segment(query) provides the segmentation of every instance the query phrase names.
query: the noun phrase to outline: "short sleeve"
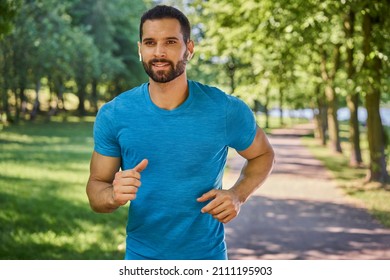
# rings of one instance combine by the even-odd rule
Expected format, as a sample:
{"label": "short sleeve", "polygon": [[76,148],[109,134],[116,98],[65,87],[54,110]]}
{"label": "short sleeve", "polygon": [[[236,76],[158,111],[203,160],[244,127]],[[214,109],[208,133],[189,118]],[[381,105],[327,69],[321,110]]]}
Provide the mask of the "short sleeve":
{"label": "short sleeve", "polygon": [[108,103],[103,106],[99,110],[95,120],[93,133],[94,137],[94,149],[96,152],[105,156],[116,157],[121,157],[121,150],[119,144],[117,140],[117,135],[115,131],[114,122],[111,120],[114,115],[112,105]]}
{"label": "short sleeve", "polygon": [[227,123],[226,127],[227,131],[226,131],[228,146],[233,148],[238,151],[242,151],[248,148],[252,143],[255,137],[257,127],[253,112],[246,103],[236,97],[232,96],[228,96],[227,113],[226,119]]}

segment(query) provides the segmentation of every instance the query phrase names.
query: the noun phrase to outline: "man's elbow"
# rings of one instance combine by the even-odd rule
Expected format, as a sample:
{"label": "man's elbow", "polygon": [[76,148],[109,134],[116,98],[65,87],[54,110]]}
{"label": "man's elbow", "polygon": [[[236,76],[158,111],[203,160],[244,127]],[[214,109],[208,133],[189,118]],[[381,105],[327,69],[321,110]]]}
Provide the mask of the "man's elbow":
{"label": "man's elbow", "polygon": [[267,152],[269,160],[270,169],[269,173],[271,173],[276,162],[276,157],[274,149],[270,146]]}
{"label": "man's elbow", "polygon": [[272,163],[272,167],[276,162],[276,155],[274,149],[273,150],[272,145],[269,149],[270,158]]}
{"label": "man's elbow", "polygon": [[107,213],[111,213],[115,211],[117,209],[115,208],[116,209],[111,208],[113,209],[110,208],[97,206],[91,203],[90,202],[90,207],[94,212],[102,214]]}
{"label": "man's elbow", "polygon": [[91,210],[92,210],[97,213],[110,213],[114,212],[117,208],[111,208],[104,205],[98,204],[99,203],[94,203],[94,201],[89,198],[89,203]]}
{"label": "man's elbow", "polygon": [[99,213],[110,213],[114,212],[117,208],[111,208],[105,205],[104,204],[97,194],[93,187],[92,187],[90,181],[87,185],[86,190],[86,192],[90,207],[94,212]]}

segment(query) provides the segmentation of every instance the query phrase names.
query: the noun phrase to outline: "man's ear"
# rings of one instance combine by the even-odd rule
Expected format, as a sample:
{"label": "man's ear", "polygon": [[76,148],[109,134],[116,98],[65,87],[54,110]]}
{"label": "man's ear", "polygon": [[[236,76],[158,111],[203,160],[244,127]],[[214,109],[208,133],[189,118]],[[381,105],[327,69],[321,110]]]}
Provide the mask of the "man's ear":
{"label": "man's ear", "polygon": [[138,47],[139,61],[142,62],[143,61],[141,51],[141,44],[142,43],[138,42]]}
{"label": "man's ear", "polygon": [[187,51],[188,49],[187,61],[188,61],[193,57],[195,49],[194,51],[194,44],[193,40],[189,40],[187,43]]}

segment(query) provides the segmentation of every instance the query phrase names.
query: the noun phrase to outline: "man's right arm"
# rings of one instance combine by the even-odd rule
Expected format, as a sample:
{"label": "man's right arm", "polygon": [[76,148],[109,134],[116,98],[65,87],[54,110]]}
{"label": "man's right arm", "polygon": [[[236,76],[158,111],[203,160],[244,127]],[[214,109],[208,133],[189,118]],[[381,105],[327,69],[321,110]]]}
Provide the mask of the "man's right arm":
{"label": "man's right arm", "polygon": [[138,189],[141,185],[141,172],[148,166],[148,160],[144,159],[136,166],[132,169],[120,171],[121,158],[104,156],[94,151],[92,155],[90,167],[90,176],[87,185],[87,193],[91,207],[95,212],[104,213],[111,213],[121,206],[126,204],[127,202],[135,199]]}
{"label": "man's right arm", "polygon": [[114,201],[113,188],[113,183],[115,176],[118,171],[120,167],[121,160],[120,158],[104,156],[94,151],[91,158],[90,167],[90,176],[87,185],[86,190],[91,208],[96,212],[103,213],[109,213],[114,211],[121,205]]}

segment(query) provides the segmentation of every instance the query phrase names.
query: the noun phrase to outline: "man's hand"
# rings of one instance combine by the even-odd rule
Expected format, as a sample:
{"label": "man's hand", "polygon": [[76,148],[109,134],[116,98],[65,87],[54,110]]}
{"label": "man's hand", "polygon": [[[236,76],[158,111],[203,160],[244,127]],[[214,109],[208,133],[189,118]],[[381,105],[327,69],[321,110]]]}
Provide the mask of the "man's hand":
{"label": "man's hand", "polygon": [[148,159],[143,159],[137,166],[132,169],[117,172],[113,181],[113,188],[112,197],[115,203],[121,206],[126,204],[127,202],[135,199],[138,189],[141,185],[141,172],[147,167],[148,163]]}
{"label": "man's hand", "polygon": [[197,199],[198,202],[203,202],[211,200],[206,206],[201,209],[201,213],[207,213],[211,214],[214,218],[223,223],[228,223],[238,215],[242,203],[239,200],[237,195],[231,190],[218,190],[214,189],[202,195],[202,196]]}

